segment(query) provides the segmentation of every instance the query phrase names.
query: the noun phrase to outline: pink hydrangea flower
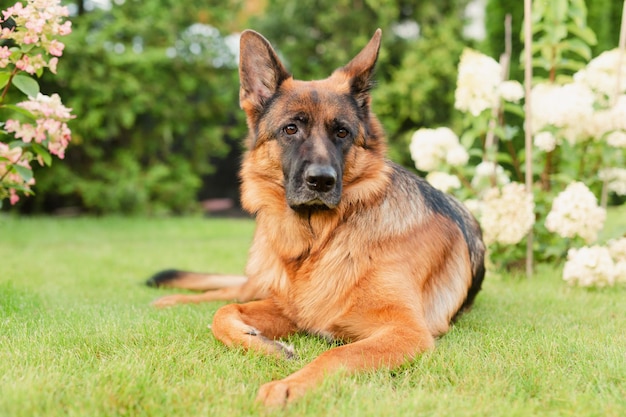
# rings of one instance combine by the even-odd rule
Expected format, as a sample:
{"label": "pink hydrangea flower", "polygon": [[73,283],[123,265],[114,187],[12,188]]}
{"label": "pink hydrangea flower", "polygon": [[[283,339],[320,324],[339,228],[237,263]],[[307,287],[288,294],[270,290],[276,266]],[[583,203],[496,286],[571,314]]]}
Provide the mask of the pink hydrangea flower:
{"label": "pink hydrangea flower", "polygon": [[66,123],[74,117],[71,113],[71,109],[65,107],[62,103],[60,98],[57,93],[50,96],[39,94],[36,98],[32,98],[27,101],[18,103],[17,106],[28,110],[36,120],[34,124],[30,123],[22,123],[16,120],[10,119],[5,124],[5,130],[26,143],[34,141],[38,143],[45,143],[51,153],[63,159],[65,155],[65,150],[71,139],[71,131]]}
{"label": "pink hydrangea flower", "polygon": [[[20,2],[2,12],[3,18],[0,22],[11,19],[16,23],[12,29],[4,28],[0,33],[0,39],[12,40],[18,44],[39,46],[53,57],[61,56],[65,45],[56,38],[67,35],[71,32],[71,22],[62,20],[70,14],[66,6],[60,6],[60,0],[28,0],[25,6]],[[52,57],[48,63],[43,56],[34,63],[24,59],[25,55],[20,57],[15,57],[15,65],[21,70],[33,74],[43,67],[49,67],[54,74],[57,62]],[[6,67],[9,63],[0,61],[0,67]],[[0,60],[9,58],[8,56],[3,58],[0,55]]]}

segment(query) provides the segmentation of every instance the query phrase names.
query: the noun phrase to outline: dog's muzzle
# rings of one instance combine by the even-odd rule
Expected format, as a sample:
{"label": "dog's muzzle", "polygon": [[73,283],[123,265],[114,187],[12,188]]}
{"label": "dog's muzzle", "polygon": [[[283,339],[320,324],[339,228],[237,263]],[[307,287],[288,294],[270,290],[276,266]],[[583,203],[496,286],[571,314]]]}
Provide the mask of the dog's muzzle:
{"label": "dog's muzzle", "polygon": [[290,207],[295,210],[303,209],[308,211],[312,209],[320,210],[331,209],[335,208],[340,202],[342,185],[339,179],[341,174],[331,165],[314,163],[305,167],[301,174],[293,177],[287,181],[286,188],[286,195],[287,201]]}

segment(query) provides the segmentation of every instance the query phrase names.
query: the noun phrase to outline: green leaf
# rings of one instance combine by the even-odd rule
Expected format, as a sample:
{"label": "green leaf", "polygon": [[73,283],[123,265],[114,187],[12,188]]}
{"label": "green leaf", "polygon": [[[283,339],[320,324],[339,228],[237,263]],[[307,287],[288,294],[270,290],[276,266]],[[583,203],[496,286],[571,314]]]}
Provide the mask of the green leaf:
{"label": "green leaf", "polygon": [[476,137],[474,133],[472,132],[467,131],[462,134],[460,138],[460,142],[466,149],[470,149],[473,145],[475,141]]}
{"label": "green leaf", "polygon": [[34,115],[28,110],[18,106],[12,104],[8,104],[3,106],[2,107],[13,111],[28,117],[29,118],[33,120],[35,120],[36,119]]}
{"label": "green leaf", "polygon": [[563,49],[570,51],[578,55],[588,62],[591,59],[592,55],[591,49],[588,44],[579,39],[571,39],[563,43]]}
{"label": "green leaf", "polygon": [[32,144],[32,148],[34,152],[42,158],[46,166],[50,166],[52,163],[52,158],[50,154],[47,149],[39,144],[40,143],[33,142]]}
{"label": "green leaf", "polygon": [[511,155],[508,154],[503,152],[498,152],[496,156],[496,161],[502,163],[507,163],[509,164],[513,162]]}
{"label": "green leaf", "polygon": [[569,0],[550,0],[550,6],[552,6],[552,10],[554,18],[559,22],[563,22],[566,20],[569,8]]}
{"label": "green leaf", "polygon": [[578,26],[572,23],[567,25],[567,29],[569,33],[581,39],[581,40],[589,45],[596,45],[597,41],[596,35],[593,30],[588,27],[584,26],[585,27]]}
{"label": "green leaf", "polygon": [[10,149],[19,148],[25,148],[31,145],[22,141],[16,140],[18,141],[13,141],[9,143],[9,147]]}
{"label": "green leaf", "polygon": [[7,84],[9,81],[10,77],[10,73],[8,72],[0,72],[0,89],[4,88]]}
{"label": "green leaf", "polygon": [[18,74],[12,79],[12,84],[21,91],[28,96],[34,98],[37,96],[40,91],[40,87],[36,80],[28,76],[22,74]]}
{"label": "green leaf", "polygon": [[575,72],[583,68],[584,68],[585,64],[584,62],[568,59],[563,59],[558,63],[557,68],[571,71]]}
{"label": "green leaf", "polygon": [[509,113],[514,114],[520,117],[524,117],[525,115],[523,106],[517,104],[505,102],[504,105],[504,110]]}
{"label": "green leaf", "polygon": [[23,180],[24,182],[28,182],[32,180],[33,176],[33,173],[31,168],[20,165],[13,165],[12,167],[20,176]]}
{"label": "green leaf", "polygon": [[23,53],[27,54],[34,49],[35,45],[36,44],[24,44],[20,46],[20,51]]}

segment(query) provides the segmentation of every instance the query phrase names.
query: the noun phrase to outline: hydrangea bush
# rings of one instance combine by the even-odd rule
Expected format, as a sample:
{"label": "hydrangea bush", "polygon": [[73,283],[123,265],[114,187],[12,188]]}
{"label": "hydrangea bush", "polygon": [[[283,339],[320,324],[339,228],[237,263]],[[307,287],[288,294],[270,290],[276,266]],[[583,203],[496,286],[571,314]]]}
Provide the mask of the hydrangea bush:
{"label": "hydrangea bush", "polygon": [[[62,159],[71,137],[67,122],[74,117],[69,109],[64,106],[58,94],[48,96],[41,93],[35,77],[40,77],[46,69],[55,75],[59,57],[63,54],[64,44],[58,39],[71,33],[71,22],[66,19],[69,13],[67,8],[60,5],[60,0],[28,0],[16,4],[2,11],[0,17],[0,108],[3,117],[0,121],[0,207],[7,197],[12,205],[20,199],[20,194],[27,195],[32,194],[32,187],[35,181],[30,163],[35,160],[42,165],[50,165],[54,155]],[[9,99],[15,95],[8,93],[12,89],[25,95],[26,99],[14,103]]]}
{"label": "hydrangea bush", "polygon": [[[506,80],[506,71],[498,61],[468,48],[460,58],[454,107],[464,115],[460,136],[448,128],[420,129],[413,134],[410,149],[416,168],[426,174],[426,179],[436,188],[458,196],[480,220],[492,264],[502,267],[518,265],[525,257],[525,238],[532,229],[535,236],[533,247],[537,261],[559,261],[566,259],[562,278],[570,284],[603,286],[626,281],[626,237],[603,246],[597,245],[598,234],[604,226],[607,195],[626,196],[626,57],[621,58],[619,50],[607,51],[592,59],[581,46],[593,42],[593,37],[582,21],[562,22],[564,31],[538,20],[535,33],[558,31],[542,41],[554,49],[573,47],[587,61],[575,66],[571,60],[564,66],[557,56],[537,57],[535,65],[544,64],[549,76],[535,83],[531,91],[533,152],[533,178],[532,193],[527,192],[522,171],[526,155],[519,133],[523,131],[524,110],[520,103],[524,97],[524,90],[519,82]],[[563,37],[574,25],[580,38],[568,43]],[[570,7],[584,8],[584,2],[572,1]],[[541,9],[543,20],[550,20],[550,11]],[[551,49],[537,47],[541,54]],[[541,7],[549,8],[556,5],[544,3]]]}

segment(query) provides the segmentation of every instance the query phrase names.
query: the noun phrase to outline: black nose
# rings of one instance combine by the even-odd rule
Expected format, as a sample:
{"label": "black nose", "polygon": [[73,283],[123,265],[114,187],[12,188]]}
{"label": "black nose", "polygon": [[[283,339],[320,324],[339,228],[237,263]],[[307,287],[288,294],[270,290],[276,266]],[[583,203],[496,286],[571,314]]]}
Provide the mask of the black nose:
{"label": "black nose", "polygon": [[307,186],[310,190],[320,192],[328,192],[335,186],[337,179],[337,172],[330,166],[326,165],[312,164],[305,171],[304,178]]}

